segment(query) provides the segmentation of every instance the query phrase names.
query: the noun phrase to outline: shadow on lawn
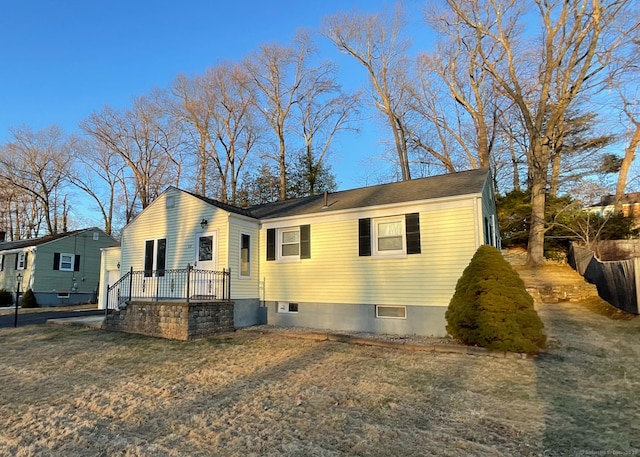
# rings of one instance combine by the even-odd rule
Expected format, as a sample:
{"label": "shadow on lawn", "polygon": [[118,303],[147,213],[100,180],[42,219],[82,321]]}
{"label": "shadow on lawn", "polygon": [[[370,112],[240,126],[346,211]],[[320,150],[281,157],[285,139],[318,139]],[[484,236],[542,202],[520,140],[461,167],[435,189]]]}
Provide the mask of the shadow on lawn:
{"label": "shadow on lawn", "polygon": [[640,452],[640,425],[638,421],[639,402],[638,397],[639,378],[637,339],[640,334],[640,321],[617,321],[594,313],[586,307],[562,303],[543,305],[541,314],[547,335],[554,335],[559,342],[537,360],[538,395],[547,405],[543,446],[543,456],[589,455],[633,455]]}
{"label": "shadow on lawn", "polygon": [[[188,344],[202,352],[202,360],[188,372],[180,374],[181,380],[155,401],[148,401],[130,417],[123,417],[103,427],[100,438],[92,446],[101,446],[110,455],[124,447],[136,455],[135,446],[141,448],[140,455],[150,455],[152,449],[162,454],[199,455],[399,455],[408,456],[443,455],[444,447],[464,443],[473,445],[484,438],[468,427],[463,396],[454,394],[468,388],[467,372],[484,361],[479,357],[428,355],[416,358],[414,354],[394,350],[358,347],[341,343],[297,341],[295,350],[291,350],[291,340],[280,337],[256,337],[211,339],[188,343],[156,341],[137,337],[140,343],[164,348],[176,357]],[[244,364],[242,347],[252,353],[255,345],[259,346],[256,356],[265,358],[255,369],[229,366],[229,376],[219,375],[226,369],[213,363],[224,352],[233,354],[237,348],[238,364]],[[135,387],[135,380],[123,379],[114,389],[126,392]],[[502,440],[517,442],[516,436],[504,436]],[[123,348],[134,341],[122,338]],[[466,455],[463,446],[456,455]],[[450,434],[456,436],[455,444],[451,442]],[[268,359],[271,352],[276,358]]]}

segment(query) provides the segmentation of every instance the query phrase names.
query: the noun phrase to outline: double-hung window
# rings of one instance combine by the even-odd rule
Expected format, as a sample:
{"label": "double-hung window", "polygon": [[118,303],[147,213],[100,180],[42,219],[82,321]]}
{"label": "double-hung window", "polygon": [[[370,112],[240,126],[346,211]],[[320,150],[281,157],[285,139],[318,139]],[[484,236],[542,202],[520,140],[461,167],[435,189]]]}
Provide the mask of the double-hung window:
{"label": "double-hung window", "polygon": [[375,247],[374,252],[379,255],[396,254],[405,254],[404,227],[404,217],[397,218],[384,218],[374,220],[374,225]]}
{"label": "double-hung window", "polygon": [[300,252],[300,232],[299,227],[294,227],[292,228],[282,229],[279,234],[280,236],[280,256],[282,259],[291,258],[299,258]]}
{"label": "double-hung window", "polygon": [[17,254],[16,261],[16,270],[23,270],[26,268],[27,260],[27,253],[25,252],[20,252]]}
{"label": "double-hung window", "polygon": [[53,266],[53,270],[65,271],[69,272],[76,271],[80,271],[80,255],[67,253],[59,253],[57,251],[54,255]]}
{"label": "double-hung window", "polygon": [[408,255],[421,253],[420,230],[420,217],[418,213],[411,213],[402,215],[376,218],[366,218],[358,220],[358,255],[362,256],[401,257]]}
{"label": "double-hung window", "polygon": [[267,230],[267,261],[275,260],[284,262],[291,261],[298,261],[301,259],[311,259],[311,234],[310,225],[297,226]]}
{"label": "double-hung window", "polygon": [[73,271],[74,255],[61,253],[60,255],[59,270],[64,271]]}
{"label": "double-hung window", "polygon": [[144,277],[160,276],[164,276],[165,274],[167,249],[166,239],[158,239],[156,240],[147,240],[145,243],[144,268]]}

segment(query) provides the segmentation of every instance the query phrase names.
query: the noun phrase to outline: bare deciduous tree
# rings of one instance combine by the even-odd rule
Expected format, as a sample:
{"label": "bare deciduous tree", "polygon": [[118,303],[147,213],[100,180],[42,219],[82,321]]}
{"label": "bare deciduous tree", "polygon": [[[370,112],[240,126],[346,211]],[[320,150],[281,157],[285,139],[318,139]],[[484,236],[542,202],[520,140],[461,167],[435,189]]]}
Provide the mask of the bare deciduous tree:
{"label": "bare deciduous tree", "polygon": [[[489,45],[477,35],[464,28],[449,26],[455,19],[450,12],[431,7],[427,12],[427,22],[445,38],[436,48],[434,52],[422,54],[419,58],[418,72],[420,84],[416,85],[418,92],[414,98],[419,118],[426,120],[426,129],[420,129],[413,135],[416,146],[434,156],[448,171],[453,172],[456,154],[463,168],[489,168],[491,164],[491,155],[498,137],[498,115],[504,111],[505,100],[498,90],[491,76],[483,67],[482,54],[492,55],[497,61],[503,57],[498,51],[487,49]],[[426,144],[420,142],[427,137],[424,130],[437,132],[437,140]]]}
{"label": "bare deciduous tree", "polygon": [[260,128],[256,118],[255,92],[252,80],[241,65],[229,63],[218,65],[207,70],[205,74],[189,78],[181,75],[173,82],[172,91],[174,98],[172,114],[178,121],[187,125],[193,139],[193,147],[197,152],[198,171],[196,178],[196,191],[205,194],[216,190],[218,199],[224,202],[235,203],[238,182],[244,163],[256,144],[260,134]]}
{"label": "bare deciduous tree", "polygon": [[[640,90],[637,82],[640,75],[640,66],[637,61],[637,57],[640,50],[640,25],[637,25],[627,37],[624,48],[626,52],[622,52],[617,61],[617,67],[612,73],[611,81],[618,96],[617,100],[620,105],[618,109],[628,124],[625,133],[626,143],[616,185],[615,198],[615,211],[622,211],[623,200],[626,190],[629,172],[637,150],[640,145]],[[630,16],[629,20],[637,24],[640,20],[640,16]]]}
{"label": "bare deciduous tree", "polygon": [[121,192],[125,190],[124,179],[124,170],[126,166],[120,156],[107,149],[103,143],[96,141],[93,137],[82,143],[81,147],[83,152],[79,154],[77,160],[78,166],[70,169],[68,177],[69,181],[89,196],[95,203],[103,218],[105,231],[109,235],[113,234],[117,192]]}
{"label": "bare deciduous tree", "polygon": [[402,37],[404,22],[402,11],[399,6],[392,14],[383,13],[371,15],[353,13],[332,15],[324,21],[323,32],[336,46],[342,52],[354,58],[366,69],[372,88],[371,94],[376,108],[382,113],[391,129],[403,181],[411,179],[409,155],[409,135],[406,124],[409,110],[410,87],[410,64],[407,54],[409,42]]}
{"label": "bare deciduous tree", "polygon": [[446,2],[457,17],[453,27],[462,27],[487,44],[479,49],[479,59],[484,70],[489,73],[501,91],[515,104],[523,119],[529,139],[527,158],[532,198],[532,217],[528,248],[528,263],[533,266],[542,265],[544,261],[545,208],[553,135],[562,125],[567,111],[576,98],[588,91],[594,91],[602,80],[599,76],[609,61],[619,39],[609,35],[611,23],[623,10],[627,2],[623,0],[604,2],[597,0],[559,1],[533,0],[533,10],[527,20],[534,14],[540,23],[541,35],[538,40],[525,39],[519,31],[524,20],[521,8],[524,3],[514,0],[475,0],[462,3],[451,0]]}
{"label": "bare deciduous tree", "polygon": [[340,92],[340,88],[336,83],[335,68],[328,63],[311,71],[310,75],[312,82],[307,87],[307,91],[299,102],[296,118],[301,129],[300,133],[303,140],[303,161],[305,169],[305,195],[315,195],[317,179],[325,164],[325,159],[335,137],[341,130],[354,129],[350,123],[353,115],[357,112],[360,94],[349,95]]}
{"label": "bare deciduous tree", "polygon": [[103,110],[92,114],[80,124],[81,129],[103,144],[106,149],[119,155],[127,165],[133,177],[136,196],[142,209],[147,207],[168,184],[179,184],[179,149],[181,142],[179,132],[168,118],[163,107],[156,101],[160,98],[143,96],[135,99],[132,108],[121,111],[106,106]]}
{"label": "bare deciduous tree", "polygon": [[308,86],[307,82],[310,69],[309,61],[314,51],[309,35],[301,31],[296,38],[293,46],[285,46],[274,44],[261,46],[259,51],[244,61],[244,66],[256,85],[258,92],[256,105],[265,120],[274,133],[276,142],[274,154],[272,158],[278,163],[280,176],[280,199],[286,199],[287,179],[286,173],[287,157],[287,133],[292,115],[291,111],[304,95]]}
{"label": "bare deciduous tree", "polygon": [[11,200],[17,205],[25,202],[23,195],[29,195],[34,199],[31,203],[32,216],[29,222],[28,236],[38,236],[37,230],[33,231],[40,213],[43,216],[48,234],[55,234],[66,226],[66,199],[64,188],[67,167],[73,164],[75,157],[75,140],[65,135],[59,127],[51,126],[39,131],[34,131],[27,127],[11,129],[12,140],[0,150],[0,177],[6,186],[17,190]]}

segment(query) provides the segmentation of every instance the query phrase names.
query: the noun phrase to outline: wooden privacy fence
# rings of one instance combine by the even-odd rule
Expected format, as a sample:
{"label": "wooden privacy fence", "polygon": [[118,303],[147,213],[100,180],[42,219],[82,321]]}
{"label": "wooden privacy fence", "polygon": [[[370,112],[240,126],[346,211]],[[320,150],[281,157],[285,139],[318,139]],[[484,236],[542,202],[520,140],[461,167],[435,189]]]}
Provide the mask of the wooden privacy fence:
{"label": "wooden privacy fence", "polygon": [[614,261],[599,261],[592,250],[587,247],[572,243],[569,255],[569,264],[589,282],[596,285],[600,297],[615,307],[633,314],[638,314],[639,307],[638,300],[638,290],[640,286],[640,258]]}

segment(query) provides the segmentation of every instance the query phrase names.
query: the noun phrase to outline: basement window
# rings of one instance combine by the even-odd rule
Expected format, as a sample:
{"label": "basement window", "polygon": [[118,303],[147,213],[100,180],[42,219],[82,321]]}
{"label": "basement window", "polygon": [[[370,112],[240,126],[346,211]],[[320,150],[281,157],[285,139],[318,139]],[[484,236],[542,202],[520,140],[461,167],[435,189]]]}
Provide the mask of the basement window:
{"label": "basement window", "polygon": [[376,305],[376,318],[402,319],[406,319],[406,306],[388,306]]}
{"label": "basement window", "polygon": [[278,313],[298,313],[298,303],[290,303],[284,302],[286,303],[278,303]]}

